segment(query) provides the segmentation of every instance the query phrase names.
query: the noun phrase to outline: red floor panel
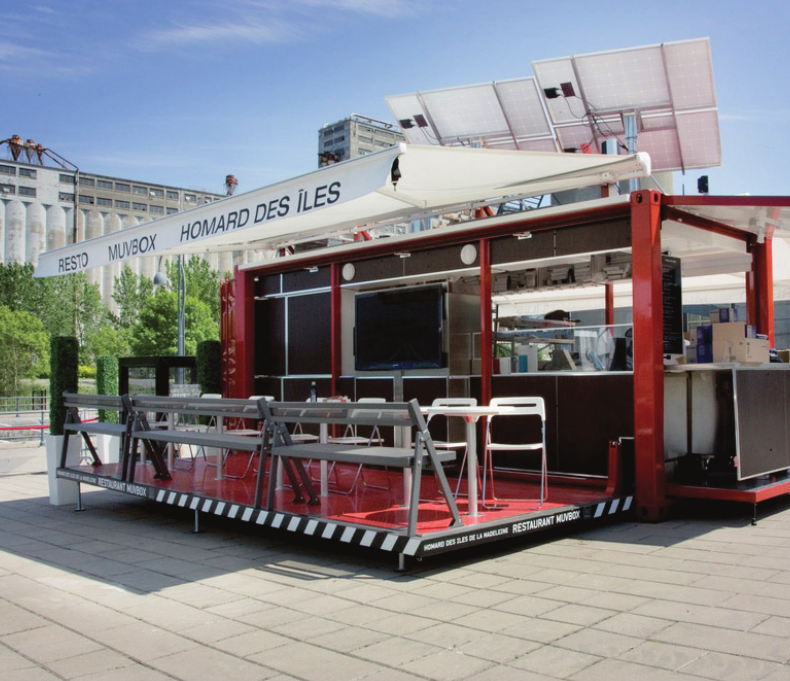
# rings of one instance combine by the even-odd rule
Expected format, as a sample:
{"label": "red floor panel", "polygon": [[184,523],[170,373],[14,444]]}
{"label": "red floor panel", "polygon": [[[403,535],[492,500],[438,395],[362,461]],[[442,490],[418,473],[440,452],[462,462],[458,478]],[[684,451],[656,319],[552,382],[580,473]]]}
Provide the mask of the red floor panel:
{"label": "red floor panel", "polygon": [[[356,473],[356,467],[339,465],[330,480],[330,494],[320,498],[320,507],[293,503],[294,495],[290,488],[277,491],[275,509],[282,512],[316,517],[380,529],[403,528],[406,524],[402,473],[368,469],[351,494],[338,494],[335,489],[348,489]],[[509,500],[489,501],[495,507],[483,508],[478,516],[469,515],[468,502],[464,495],[465,480],[462,484],[457,504],[465,527],[571,506],[594,503],[605,498],[603,488],[550,484],[546,501],[541,508],[538,502],[539,486],[525,482],[497,479],[497,494]],[[134,482],[172,491],[192,494],[249,507],[254,503],[256,472],[251,468],[246,478],[216,480],[216,467],[201,456],[193,461],[179,458],[171,471],[172,481],[154,480],[154,469],[149,465],[138,465]],[[422,481],[417,532],[423,535],[446,530],[451,520],[450,512],[439,494],[434,475],[424,474]],[[248,454],[230,454],[225,463],[225,475],[241,475],[247,466]],[[94,467],[86,466],[82,468],[100,476],[116,476],[117,464],[106,464]],[[455,490],[456,478],[449,476],[450,488]],[[311,475],[318,478],[318,465],[314,464]],[[320,485],[316,481],[315,486],[317,493]]]}

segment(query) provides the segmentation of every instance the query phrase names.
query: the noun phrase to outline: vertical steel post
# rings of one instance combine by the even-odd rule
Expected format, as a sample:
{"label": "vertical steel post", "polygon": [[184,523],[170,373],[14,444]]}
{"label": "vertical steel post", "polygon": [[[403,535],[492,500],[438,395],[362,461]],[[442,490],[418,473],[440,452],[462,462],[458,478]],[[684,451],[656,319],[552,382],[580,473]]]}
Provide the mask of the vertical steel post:
{"label": "vertical steel post", "polygon": [[[629,154],[636,154],[636,149],[638,132],[637,127],[637,117],[636,112],[623,113],[623,120],[627,145]],[[635,192],[638,188],[638,181],[635,177],[628,180],[629,186],[629,192]]]}
{"label": "vertical steel post", "polygon": [[611,327],[614,323],[614,285],[611,281],[604,284],[605,298],[605,325],[610,326]]}
{"label": "vertical steel post", "polygon": [[254,380],[254,282],[252,274],[236,267],[234,274],[235,283],[234,322],[236,377],[234,394],[226,395],[228,397],[246,398],[255,393]]}
{"label": "vertical steel post", "polygon": [[178,283],[177,300],[177,356],[185,356],[185,312],[186,282],[184,260],[183,254],[178,254],[177,259],[178,275],[179,279]]}
{"label": "vertical steel post", "polygon": [[479,243],[480,277],[480,346],[481,368],[481,400],[483,405],[488,405],[491,398],[491,385],[493,366],[492,299],[492,285],[489,240],[481,239]]}
{"label": "vertical steel post", "polygon": [[661,256],[661,193],[645,190],[631,194],[631,210],[634,355],[633,359],[636,502],[640,521],[662,521],[666,514],[664,445],[663,421],[664,417],[663,325],[662,269]]}
{"label": "vertical steel post", "polygon": [[339,389],[338,380],[342,373],[342,304],[340,280],[341,272],[341,265],[333,262],[330,267],[331,292],[330,305],[330,313],[331,319],[330,332],[331,380],[330,395],[339,395]]}
{"label": "vertical steel post", "polygon": [[766,234],[762,242],[755,243],[752,249],[752,264],[753,304],[754,318],[749,320],[756,326],[757,333],[768,336],[770,347],[774,347],[774,309],[773,286],[772,237],[772,228],[770,234]]}

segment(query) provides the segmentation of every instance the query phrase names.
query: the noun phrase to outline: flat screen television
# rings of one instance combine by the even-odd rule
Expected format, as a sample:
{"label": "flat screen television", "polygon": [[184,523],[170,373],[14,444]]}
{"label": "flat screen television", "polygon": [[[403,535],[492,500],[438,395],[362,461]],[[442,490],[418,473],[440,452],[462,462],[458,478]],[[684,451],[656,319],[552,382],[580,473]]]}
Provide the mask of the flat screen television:
{"label": "flat screen television", "polygon": [[444,289],[441,284],[426,286],[362,293],[355,296],[355,326],[354,333],[355,367],[357,371],[396,370],[442,368],[447,364],[443,350]]}

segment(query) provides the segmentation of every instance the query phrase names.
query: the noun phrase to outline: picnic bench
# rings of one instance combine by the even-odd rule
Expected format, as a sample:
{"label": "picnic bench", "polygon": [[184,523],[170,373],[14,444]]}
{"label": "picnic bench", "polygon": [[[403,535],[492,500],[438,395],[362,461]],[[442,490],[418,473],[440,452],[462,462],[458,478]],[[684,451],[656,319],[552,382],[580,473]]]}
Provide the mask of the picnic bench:
{"label": "picnic bench", "polygon": [[[407,532],[409,536],[415,536],[423,466],[429,461],[451,516],[450,528],[463,524],[441,463],[455,460],[455,452],[436,452],[417,400],[404,403],[322,402],[264,402],[260,404],[265,425],[262,445],[265,452],[270,446],[271,462],[266,503],[266,510],[272,510],[275,502],[277,467],[282,462],[286,467],[293,462],[299,462],[298,470],[302,485],[312,504],[318,502],[309,477],[303,474],[302,461],[313,460],[401,469],[412,478],[408,498],[404,500],[408,507]],[[382,445],[364,446],[315,442],[298,442],[291,439],[290,430],[298,423],[349,426],[388,427],[401,428],[406,441],[413,439],[413,445],[392,446]],[[256,501],[262,496],[263,477],[259,475]]]}
{"label": "picnic bench", "polygon": [[222,477],[223,452],[228,449],[254,452],[259,450],[259,442],[255,438],[224,432],[223,424],[231,420],[260,419],[260,411],[254,401],[233,399],[189,397],[170,397],[150,395],[135,395],[130,398],[132,413],[130,457],[122,463],[128,480],[134,480],[137,450],[140,443],[155,465],[157,458],[164,462],[166,449],[170,445],[187,445],[215,449],[217,453],[218,478]]}
{"label": "picnic bench", "polygon": [[[127,416],[129,409],[129,404],[122,396],[90,394],[80,394],[64,392],[63,396],[66,413],[63,427],[64,431],[60,467],[67,467],[67,455],[70,437],[74,434],[80,434],[92,456],[92,465],[101,465],[101,461],[91,435],[104,435],[119,436],[124,456],[129,445],[129,438],[130,422]],[[82,418],[84,412],[95,410],[113,411],[119,414],[119,423],[114,423]]]}

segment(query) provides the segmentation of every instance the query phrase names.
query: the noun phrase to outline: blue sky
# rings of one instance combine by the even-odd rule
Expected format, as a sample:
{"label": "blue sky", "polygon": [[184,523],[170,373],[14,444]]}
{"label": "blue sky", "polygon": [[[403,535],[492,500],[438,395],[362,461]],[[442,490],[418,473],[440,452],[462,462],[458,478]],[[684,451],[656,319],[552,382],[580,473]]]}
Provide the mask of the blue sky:
{"label": "blue sky", "polygon": [[[391,121],[386,95],[528,76],[534,60],[702,37],[710,37],[721,127],[723,167],[709,170],[711,194],[789,194],[786,166],[790,117],[788,85],[790,2],[758,0],[666,0],[654,3],[603,3],[560,0],[197,0],[0,0],[0,87],[3,94],[0,140],[15,134],[36,140],[89,172],[223,193],[226,173],[239,178],[239,191],[247,191],[315,169],[318,128],[355,112]],[[675,193],[696,193],[697,170],[676,178]]]}

